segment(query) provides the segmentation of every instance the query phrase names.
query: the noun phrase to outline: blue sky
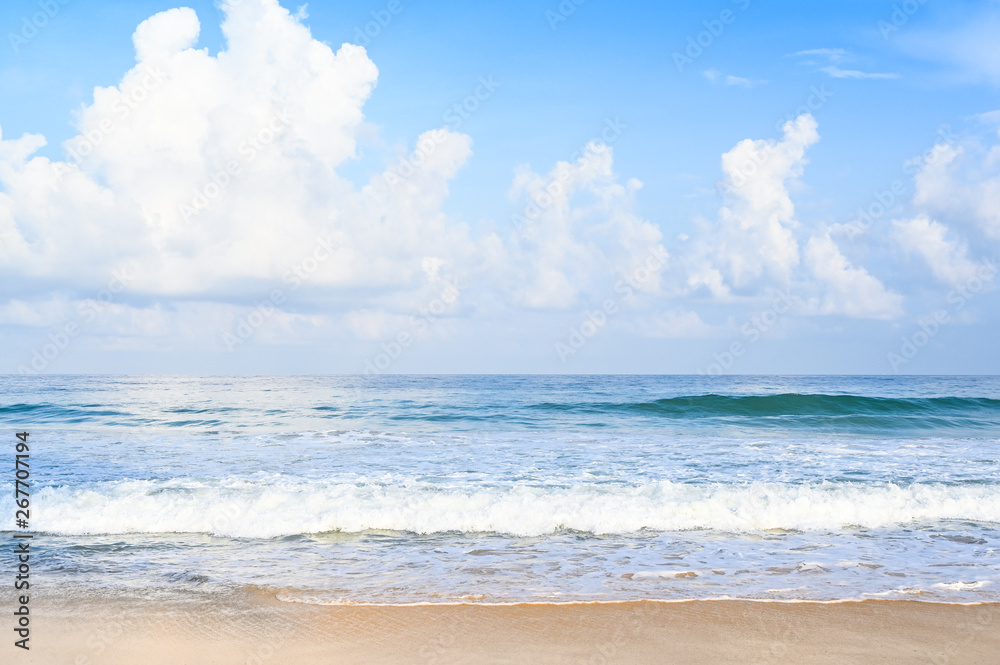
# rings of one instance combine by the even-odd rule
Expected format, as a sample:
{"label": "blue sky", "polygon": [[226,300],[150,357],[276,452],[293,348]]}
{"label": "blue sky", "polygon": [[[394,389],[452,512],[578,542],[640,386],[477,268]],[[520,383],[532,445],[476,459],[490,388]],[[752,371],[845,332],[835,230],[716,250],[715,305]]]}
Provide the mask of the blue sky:
{"label": "blue sky", "polygon": [[[999,2],[882,2],[476,3],[343,2],[280,6],[263,0],[205,3],[16,0],[0,7],[0,130],[0,372],[480,372],[995,373],[996,286],[992,264],[1000,239]],[[73,157],[89,134],[104,138],[87,155]],[[859,207],[879,214],[858,220]],[[244,139],[269,139],[254,149]]]}

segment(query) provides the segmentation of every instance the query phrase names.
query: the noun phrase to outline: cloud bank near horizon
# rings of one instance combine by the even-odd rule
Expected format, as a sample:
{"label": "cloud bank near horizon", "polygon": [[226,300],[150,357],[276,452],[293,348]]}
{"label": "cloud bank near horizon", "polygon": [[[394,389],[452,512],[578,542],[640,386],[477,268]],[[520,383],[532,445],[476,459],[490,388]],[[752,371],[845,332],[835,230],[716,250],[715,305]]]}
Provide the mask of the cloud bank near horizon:
{"label": "cloud bank near horizon", "polygon": [[[638,214],[641,181],[616,174],[612,146],[593,140],[579,154],[539,172],[524,164],[497,188],[508,192],[514,219],[470,225],[445,212],[451,183],[473,156],[473,138],[449,126],[430,127],[414,138],[410,155],[387,156],[384,169],[359,186],[337,171],[356,158],[358,141],[369,132],[363,109],[378,81],[378,69],[361,46],[345,43],[335,52],[275,0],[248,0],[223,5],[226,48],[214,56],[196,47],[202,25],[192,9],[162,11],[140,24],[133,35],[137,63],[111,88],[98,87],[76,118],[77,135],[63,144],[65,158],[54,161],[36,154],[47,140],[36,134],[0,139],[0,274],[4,275],[0,325],[47,329],[102,306],[91,333],[137,349],[193,345],[221,349],[224,332],[236,330],[251,301],[268,309],[256,341],[270,344],[307,343],[346,333],[360,340],[395,339],[417,312],[440,299],[436,317],[453,322],[588,308],[625,284],[630,293],[615,324],[631,335],[676,338],[726,335],[733,323],[706,320],[700,309],[771,302],[777,293],[790,295],[800,316],[897,321],[906,316],[913,289],[895,275],[892,260],[952,288],[974,278],[979,261],[968,239],[1000,240],[1000,145],[971,147],[943,141],[915,171],[916,194],[903,206],[864,207],[881,223],[834,225],[803,219],[793,203],[812,148],[821,139],[817,121],[808,113],[784,123],[779,139],[744,139],[720,157],[722,203],[715,219],[697,220],[698,234],[671,243],[674,233]],[[127,296],[102,304],[98,295],[116,279]]]}

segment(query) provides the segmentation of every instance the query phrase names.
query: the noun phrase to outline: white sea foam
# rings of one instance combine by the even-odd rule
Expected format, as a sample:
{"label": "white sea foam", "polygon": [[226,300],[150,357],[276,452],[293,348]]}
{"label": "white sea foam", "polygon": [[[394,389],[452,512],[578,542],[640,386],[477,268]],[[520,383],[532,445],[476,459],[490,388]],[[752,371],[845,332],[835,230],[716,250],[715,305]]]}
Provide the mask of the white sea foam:
{"label": "white sea foam", "polygon": [[988,580],[979,580],[981,581],[967,582],[938,583],[933,585],[935,588],[956,591],[977,590],[989,586],[992,582]]}
{"label": "white sea foam", "polygon": [[336,531],[392,530],[421,533],[464,532],[494,532],[531,537],[566,529],[598,534],[631,533],[645,529],[658,531],[708,529],[732,532],[756,532],[774,529],[824,531],[856,527],[878,528],[913,522],[945,520],[1000,522],[1000,485],[914,485],[906,487],[847,484],[794,485],[790,484],[700,485],[659,482],[636,486],[580,485],[570,487],[442,485],[415,481],[332,483],[278,477],[267,482],[229,481],[121,481],[92,484],[86,488],[41,488],[33,498],[33,527],[40,531],[65,535],[178,532],[253,538]]}

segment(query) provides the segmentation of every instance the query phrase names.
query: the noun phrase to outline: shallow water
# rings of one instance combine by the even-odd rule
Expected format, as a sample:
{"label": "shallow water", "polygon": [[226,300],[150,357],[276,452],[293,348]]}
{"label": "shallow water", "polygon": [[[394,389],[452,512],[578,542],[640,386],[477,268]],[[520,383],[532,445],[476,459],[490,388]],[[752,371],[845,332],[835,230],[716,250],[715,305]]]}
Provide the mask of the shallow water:
{"label": "shallow water", "polygon": [[[908,598],[971,602],[1000,599],[1000,379],[989,377],[350,377],[16,377],[0,392],[0,417],[9,430],[31,431],[32,504],[40,586],[213,590],[246,583],[285,589],[282,598],[315,602],[503,602],[737,597],[787,599]],[[0,477],[0,488],[10,497],[13,474]],[[12,509],[0,524],[14,530]]]}

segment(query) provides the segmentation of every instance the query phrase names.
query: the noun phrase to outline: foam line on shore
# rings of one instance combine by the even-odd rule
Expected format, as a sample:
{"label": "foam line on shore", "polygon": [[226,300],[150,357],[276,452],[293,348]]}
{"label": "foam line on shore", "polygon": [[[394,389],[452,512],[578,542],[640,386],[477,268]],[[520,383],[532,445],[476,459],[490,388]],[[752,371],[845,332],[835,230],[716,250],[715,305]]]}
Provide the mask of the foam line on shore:
{"label": "foam line on shore", "polygon": [[[526,484],[446,485],[407,478],[390,482],[361,479],[353,483],[317,481],[280,477],[257,482],[243,479],[200,481],[187,479],[110,481],[82,487],[45,487],[33,496],[38,515],[33,525],[37,531],[63,535],[146,533],[199,533],[238,538],[264,538],[336,532],[353,533],[377,530],[411,533],[498,533],[519,536],[539,536],[564,531],[598,534],[621,534],[651,531],[711,530],[734,533],[769,531],[835,531],[851,528],[879,528],[911,523],[957,520],[1000,524],[1000,485],[926,483],[907,486],[852,482],[807,484],[777,483],[723,484],[693,484],[662,481],[633,484],[530,485]],[[14,530],[11,515],[6,529]]]}

